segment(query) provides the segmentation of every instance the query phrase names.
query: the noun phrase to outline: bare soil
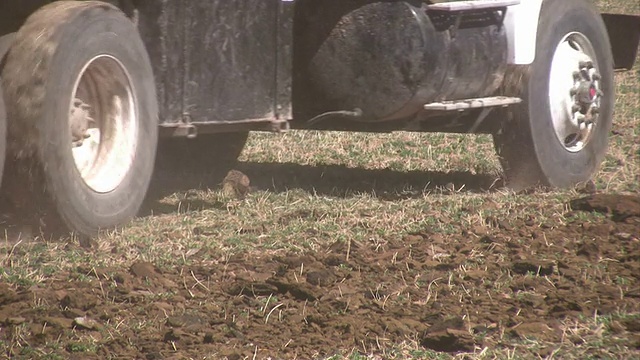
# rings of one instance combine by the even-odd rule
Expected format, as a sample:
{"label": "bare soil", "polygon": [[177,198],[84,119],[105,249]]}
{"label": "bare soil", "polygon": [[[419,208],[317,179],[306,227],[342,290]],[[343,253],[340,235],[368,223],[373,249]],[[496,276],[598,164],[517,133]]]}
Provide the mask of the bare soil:
{"label": "bare soil", "polygon": [[[375,243],[336,241],[320,252],[297,254],[277,253],[265,256],[251,252],[229,255],[205,248],[192,256],[192,265],[169,268],[141,261],[116,268],[90,267],[54,274],[48,282],[29,287],[16,287],[0,282],[0,340],[5,344],[26,344],[34,348],[56,345],[53,352],[65,358],[202,358],[207,355],[217,358],[292,358],[327,357],[347,348],[366,354],[381,353],[403,341],[416,342],[421,349],[456,353],[497,346],[507,339],[534,339],[542,343],[581,342],[580,336],[566,330],[572,319],[640,313],[640,196],[594,195],[572,201],[566,222],[540,222],[532,216],[519,219],[486,219],[487,225],[446,236],[426,230]],[[640,350],[640,317],[629,317],[607,323],[608,334],[625,334],[622,345]],[[90,336],[98,345],[95,351],[80,352],[81,339]],[[19,346],[13,346],[0,356],[32,358],[35,354],[25,355]],[[581,222],[582,212],[602,212],[601,222]],[[554,348],[544,346],[535,351],[541,356],[549,356]],[[310,218],[315,214],[302,212],[291,217]],[[135,318],[140,326],[119,326],[125,322],[130,325]],[[124,250],[113,247],[114,254]],[[315,235],[301,232],[300,237]]]}

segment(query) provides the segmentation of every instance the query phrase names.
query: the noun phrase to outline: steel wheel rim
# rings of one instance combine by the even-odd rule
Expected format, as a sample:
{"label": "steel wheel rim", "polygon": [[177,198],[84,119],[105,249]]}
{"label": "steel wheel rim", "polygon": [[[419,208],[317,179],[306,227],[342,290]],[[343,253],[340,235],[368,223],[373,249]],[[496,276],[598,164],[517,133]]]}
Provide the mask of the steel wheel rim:
{"label": "steel wheel rim", "polygon": [[573,32],[564,36],[557,46],[553,56],[549,78],[549,106],[554,130],[558,141],[568,152],[579,152],[588,144],[597,128],[597,123],[602,95],[596,55],[592,44],[586,36],[578,32]]}
{"label": "steel wheel rim", "polygon": [[76,79],[69,111],[69,130],[71,134],[71,147],[75,165],[85,184],[95,192],[106,193],[113,191],[120,185],[132,166],[137,147],[138,121],[135,97],[131,77],[120,61],[109,55],[99,55],[88,61]]}

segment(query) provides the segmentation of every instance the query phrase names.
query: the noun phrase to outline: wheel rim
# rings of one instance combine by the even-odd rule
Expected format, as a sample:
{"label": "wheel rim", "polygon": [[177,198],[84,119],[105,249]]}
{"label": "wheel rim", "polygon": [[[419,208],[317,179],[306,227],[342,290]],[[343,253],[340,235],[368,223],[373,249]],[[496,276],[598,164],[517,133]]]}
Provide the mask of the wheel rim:
{"label": "wheel rim", "polygon": [[600,87],[600,75],[594,48],[586,36],[577,32],[566,35],[556,48],[551,65],[549,84],[549,101],[552,120],[557,139],[566,150],[572,152],[579,152],[588,144],[597,128],[597,123],[601,100],[603,94]]}
{"label": "wheel rim", "polygon": [[75,165],[86,185],[96,192],[107,193],[117,188],[130,170],[136,151],[138,122],[135,97],[130,76],[120,61],[110,55],[99,55],[88,61],[77,78],[69,111],[69,129],[71,133],[71,146]]}

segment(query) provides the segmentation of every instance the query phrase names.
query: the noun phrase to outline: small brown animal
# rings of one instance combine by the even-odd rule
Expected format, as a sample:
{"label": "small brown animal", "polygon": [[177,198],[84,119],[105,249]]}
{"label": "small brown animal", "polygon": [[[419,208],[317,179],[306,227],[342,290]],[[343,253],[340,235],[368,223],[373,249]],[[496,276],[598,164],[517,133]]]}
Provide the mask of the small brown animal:
{"label": "small brown animal", "polygon": [[223,180],[222,185],[222,190],[224,195],[228,197],[237,198],[243,198],[249,193],[250,189],[250,180],[248,176],[241,172],[237,170],[230,170]]}
{"label": "small brown animal", "polygon": [[590,194],[592,195],[596,193],[597,193],[597,188],[595,183],[593,180],[589,180],[583,184],[582,185],[582,186],[578,188],[578,192],[586,194]]}

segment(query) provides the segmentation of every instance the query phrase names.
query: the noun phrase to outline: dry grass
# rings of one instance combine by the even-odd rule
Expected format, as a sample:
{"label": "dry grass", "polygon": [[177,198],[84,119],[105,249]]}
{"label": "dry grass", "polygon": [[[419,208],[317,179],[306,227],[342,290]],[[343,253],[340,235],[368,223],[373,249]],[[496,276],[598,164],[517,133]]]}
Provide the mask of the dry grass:
{"label": "dry grass", "polygon": [[[518,195],[505,190],[484,191],[500,178],[500,168],[489,136],[408,133],[376,134],[292,131],[281,135],[254,133],[241,157],[241,167],[253,180],[256,190],[243,200],[228,199],[217,189],[176,191],[157,201],[152,207],[155,214],[137,219],[129,228],[97,238],[92,252],[78,247],[73,239],[42,239],[38,242],[4,243],[0,253],[0,278],[18,289],[46,283],[60,273],[69,273],[81,280],[91,281],[86,269],[105,268],[126,268],[135,261],[149,261],[160,267],[175,268],[195,263],[194,256],[205,250],[223,254],[222,258],[198,257],[199,266],[218,266],[237,253],[274,254],[323,250],[336,241],[377,245],[411,232],[427,229],[445,236],[462,230],[486,226],[487,217],[510,219],[532,216],[540,222],[562,223],[566,221],[566,201],[577,196],[574,190]],[[346,349],[331,359],[408,358],[435,359],[511,359],[534,358],[541,348],[553,348],[547,358],[577,359],[596,358],[631,358],[638,353],[609,341],[611,324],[635,314],[620,313],[617,317],[595,315],[588,318],[566,320],[561,326],[567,340],[560,343],[546,343],[540,340],[520,341],[497,337],[495,346],[481,348],[472,353],[453,355],[426,350],[414,341],[385,346],[374,355]],[[607,193],[640,193],[640,66],[616,76],[618,91],[614,129],[609,152],[596,180],[597,189]],[[636,1],[603,1],[598,2],[611,11],[640,14],[640,4]],[[144,328],[157,326],[163,319],[123,318],[119,326]],[[79,337],[76,344],[78,353],[94,353],[98,342]],[[463,296],[470,291],[460,283],[453,283],[447,291]],[[496,294],[509,287],[510,278],[506,277],[493,285]],[[18,330],[14,343],[0,345],[26,347]],[[463,278],[464,269],[456,269],[451,275]],[[188,274],[192,285],[198,282],[195,274]],[[424,300],[427,304],[435,294],[429,292]],[[599,215],[583,215],[586,222]],[[596,269],[584,276],[600,276]],[[266,315],[270,297],[261,310]]]}

